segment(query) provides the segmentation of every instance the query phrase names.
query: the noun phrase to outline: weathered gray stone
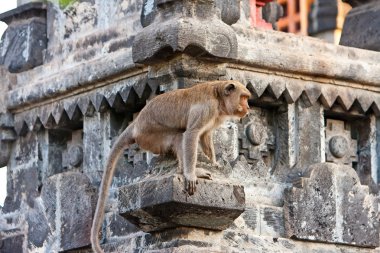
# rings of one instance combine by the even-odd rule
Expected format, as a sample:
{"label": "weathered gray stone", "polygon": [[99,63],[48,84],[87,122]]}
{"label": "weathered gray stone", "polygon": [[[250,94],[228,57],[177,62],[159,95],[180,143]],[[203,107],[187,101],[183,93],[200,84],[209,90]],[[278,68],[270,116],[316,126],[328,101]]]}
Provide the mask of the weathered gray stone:
{"label": "weathered gray stone", "polygon": [[379,247],[378,209],[377,198],[370,194],[367,186],[362,186],[356,172],[350,167],[342,165],[336,165],[332,163],[313,164],[310,168],[310,178],[303,178],[302,184],[302,188],[293,188],[286,192],[284,209],[285,215],[285,223],[286,233],[289,238],[293,238],[325,242],[338,243],[369,247]]}
{"label": "weathered gray stone", "polygon": [[335,163],[339,164],[343,164],[352,165],[352,162],[357,162],[358,160],[357,152],[358,152],[357,144],[357,140],[351,139],[351,130],[346,130],[345,125],[346,123],[343,121],[328,119],[326,121],[326,161]]}
{"label": "weathered gray stone", "polygon": [[[231,58],[235,58],[237,54],[237,42],[235,33],[231,27],[221,21],[217,15],[215,3],[214,0],[189,2],[190,1],[177,1],[177,0],[168,5],[166,1],[158,3],[156,13],[153,22],[136,35],[132,49],[132,56],[135,63],[145,63],[159,60],[173,55],[178,52],[186,52],[187,54],[194,55],[208,54],[219,57]],[[154,0],[145,2],[145,8],[149,4],[153,4]],[[226,18],[229,15],[225,14]],[[190,9],[194,11],[187,11]]]}
{"label": "weathered gray stone", "polygon": [[[321,138],[321,134],[324,130],[324,115],[319,102],[315,102],[310,106],[309,102],[305,102],[302,98],[296,105],[294,109],[294,114],[290,117],[296,117],[292,123],[293,125],[293,132],[289,134],[293,140],[289,146],[294,146],[294,153],[296,168],[292,170],[292,173],[304,172],[310,165],[322,162],[325,158],[324,156],[325,144]],[[287,178],[292,178],[289,174]]]}
{"label": "weathered gray stone", "polygon": [[[178,164],[173,160],[154,156],[132,146],[120,157],[107,201],[102,244],[106,252],[237,252],[325,252],[373,253],[373,243],[378,225],[367,221],[359,207],[365,202],[351,181],[352,171],[345,174],[350,179],[340,189],[342,216],[346,226],[357,231],[343,234],[342,241],[318,241],[286,239],[283,210],[290,198],[284,198],[284,191],[294,183],[302,190],[302,184],[309,175],[308,166],[323,161],[327,150],[325,140],[334,136],[323,125],[331,119],[344,121],[347,128],[337,130],[336,134],[357,140],[357,158],[352,164],[363,185],[370,185],[369,193],[363,194],[370,204],[378,182],[379,126],[380,105],[379,84],[379,53],[328,44],[312,38],[250,28],[250,1],[198,0],[194,1],[88,0],[70,2],[69,6],[60,1],[47,1],[47,25],[48,43],[43,65],[13,75],[0,66],[0,113],[14,116],[14,121],[0,127],[7,130],[1,137],[9,140],[8,178],[6,203],[0,214],[0,236],[2,241],[15,242],[14,251],[19,247],[25,252],[90,252],[88,237],[91,223],[93,190],[99,183],[110,148],[115,139],[148,101],[157,94],[211,80],[239,80],[251,90],[253,97],[249,100],[251,115],[240,122],[230,122],[216,131],[214,139],[218,161],[222,166],[213,166],[199,149],[197,166],[210,170],[214,181],[199,181],[197,192],[201,195],[187,196],[183,184],[172,179]],[[181,42],[183,47],[174,52],[172,48],[141,48],[149,53],[159,50],[142,65],[132,63],[132,49],[138,33],[141,46],[152,37],[145,31],[153,31],[160,45],[160,29],[168,34],[163,44]],[[130,197],[119,197],[134,209],[127,215],[147,230],[168,225],[163,229],[145,233],[118,214],[118,196],[124,189]],[[230,48],[213,39],[225,34],[236,38],[236,57],[225,56]],[[233,185],[244,185],[245,211],[239,216],[242,209],[233,193]],[[315,200],[322,209],[331,199],[306,198],[297,205],[302,207]],[[236,209],[230,210],[220,199],[220,194],[233,197],[227,201]],[[330,146],[336,156],[343,156],[337,141]],[[320,172],[316,180],[323,180],[323,185],[335,183]],[[327,224],[334,231],[339,231],[341,222]],[[304,213],[308,217],[319,217],[313,209]],[[355,197],[346,201],[343,194],[351,191]],[[361,242],[360,233],[369,237],[370,243]],[[149,10],[150,6],[155,14],[143,21]],[[223,231],[213,229],[228,221]],[[192,21],[186,27],[175,20]],[[361,228],[361,224],[373,224],[373,229]],[[83,148],[83,163],[80,158],[78,146]],[[298,230],[302,230],[302,224],[294,222]],[[187,29],[187,33],[179,33],[177,29]],[[30,19],[19,21],[27,25]],[[316,2],[332,4],[328,0]],[[19,235],[23,240],[12,240]],[[205,45],[193,44],[200,41]],[[4,154],[1,146],[0,156]]]}
{"label": "weathered gray stone", "polygon": [[[6,66],[10,72],[19,72],[27,70],[42,64],[43,62],[43,50],[46,49],[47,44],[46,25],[46,5],[42,3],[29,3],[18,8],[7,12],[0,15],[0,20],[7,23],[8,27],[3,36],[0,46],[1,51],[0,58],[0,64]],[[29,20],[29,22],[24,22],[24,20]]]}
{"label": "weathered gray stone", "polygon": [[142,182],[122,187],[119,190],[119,203],[120,214],[127,219],[138,226],[144,231],[153,231],[162,230],[166,228],[181,226],[186,226],[206,228],[220,230],[225,229],[244,211],[245,203],[244,187],[237,185],[231,185],[219,183],[215,181],[199,180],[195,194],[191,196],[187,195],[184,189],[184,177],[177,175]]}
{"label": "weathered gray stone", "polygon": [[16,211],[21,206],[22,202],[33,209],[35,203],[34,199],[39,195],[38,189],[41,183],[38,169],[39,165],[38,156],[38,147],[37,136],[33,133],[28,133],[27,135],[19,138],[13,145],[12,154],[8,166],[8,172],[7,176],[8,180],[7,187],[7,197],[4,204],[3,212],[7,213]]}
{"label": "weathered gray stone", "polygon": [[349,121],[351,125],[351,130],[354,134],[355,138],[357,138],[357,152],[358,162],[353,164],[356,171],[359,176],[361,184],[370,186],[370,192],[377,192],[376,188],[378,188],[377,184],[378,180],[376,174],[377,169],[374,169],[378,166],[376,163],[376,158],[379,153],[377,145],[378,145],[376,138],[377,133],[376,126],[376,122],[375,117],[367,117],[357,120]]}
{"label": "weathered gray stone", "polygon": [[108,238],[118,237],[122,236],[126,236],[131,233],[135,233],[139,231],[139,229],[134,225],[118,214],[113,213],[107,216],[106,217],[106,225],[107,229],[106,230],[108,234],[105,236]]}
{"label": "weathered gray stone", "polygon": [[0,158],[0,167],[6,166],[8,162],[10,157],[12,144],[13,142],[16,138],[14,127],[14,122],[13,115],[9,113],[0,113],[0,151],[1,149]]}
{"label": "weathered gray stone", "polygon": [[[258,107],[252,107],[248,116],[242,120],[239,126],[239,137],[240,141],[239,154],[244,155],[245,159],[251,164],[254,164],[257,168],[258,175],[264,175],[274,166],[274,143],[276,142],[275,137],[275,127],[273,124],[272,118],[274,115],[274,110],[269,110]],[[260,174],[258,166],[262,162],[265,168],[262,169]]]}
{"label": "weathered gray stone", "polygon": [[377,51],[380,51],[380,6],[378,1],[356,1],[361,3],[359,4],[355,4],[355,1],[348,1],[354,8],[350,10],[345,19],[341,37],[340,41],[340,45],[360,48]]}
{"label": "weathered gray stone", "polygon": [[262,16],[265,21],[272,24],[273,29],[278,30],[277,22],[280,18],[284,16],[284,12],[283,8],[279,3],[275,2],[269,2],[263,7],[262,8]]}
{"label": "weathered gray stone", "polygon": [[309,15],[308,34],[313,35],[329,30],[333,30],[337,27],[337,23],[338,5],[336,0],[330,1],[321,0],[317,0],[312,3],[311,8]]}
{"label": "weathered gray stone", "polygon": [[64,38],[69,38],[72,33],[82,32],[87,29],[91,29],[97,22],[97,10],[95,7],[95,0],[88,0],[86,1],[71,1],[72,3],[68,6],[60,6],[61,8],[65,8],[63,12],[66,20],[65,25],[65,31]]}
{"label": "weathered gray stone", "polygon": [[48,222],[47,218],[45,215],[44,209],[41,203],[39,197],[35,204],[34,203],[34,208],[30,210],[27,214],[26,220],[28,224],[28,247],[29,249],[33,249],[35,247],[42,247],[44,243],[47,239],[51,232]]}
{"label": "weathered gray stone", "polygon": [[281,207],[268,206],[264,205],[255,205],[252,207],[247,207],[241,217],[244,221],[243,226],[246,231],[250,231],[255,234],[259,234],[263,236],[271,236],[276,238],[285,236],[284,225],[284,218],[283,211]]}
{"label": "weathered gray stone", "polygon": [[9,252],[16,253],[23,253],[25,252],[23,246],[23,245],[25,238],[23,235],[18,235],[16,236],[10,237],[3,239],[2,240],[0,236],[0,252],[3,253],[11,253]]}
{"label": "weathered gray stone", "polygon": [[59,249],[66,250],[78,248],[88,245],[90,242],[90,233],[93,215],[96,203],[97,194],[94,188],[90,183],[89,179],[83,174],[75,172],[66,172],[53,176],[46,180],[42,188],[41,197],[44,205],[47,218],[53,233],[60,236],[59,245]]}
{"label": "weathered gray stone", "polygon": [[[239,20],[240,16],[240,10],[239,1],[233,0],[224,1],[220,0],[216,0],[215,3],[219,9],[221,18],[225,23],[231,25],[235,23]],[[158,13],[157,9],[157,5],[165,3],[171,1],[164,1],[164,2],[157,0],[143,0],[143,6],[141,14],[141,24],[145,27],[153,23],[157,13]]]}
{"label": "weathered gray stone", "polygon": [[239,131],[238,126],[235,122],[229,121],[231,122],[227,122],[215,131],[213,139],[216,154],[218,155],[217,159],[225,161],[233,161],[237,159],[239,154]]}
{"label": "weathered gray stone", "polygon": [[[344,87],[334,87],[334,89],[326,89],[332,85],[325,85],[321,86],[316,82],[304,82],[298,79],[293,79],[288,77],[268,76],[261,73],[240,72],[242,74],[244,83],[250,82],[254,83],[255,92],[264,91],[269,85],[272,90],[281,95],[281,91],[286,101],[291,103],[300,98],[301,94],[313,104],[319,97],[324,99],[331,93],[328,105],[332,105],[339,97],[346,108],[350,108],[355,99],[358,98],[359,103],[369,105],[364,107],[370,110],[377,112],[377,104],[379,100],[377,93]],[[136,71],[125,66],[125,58],[130,59],[127,54],[120,58],[110,60],[104,57],[104,63],[93,63],[90,68],[87,66],[79,66],[78,72],[70,72],[65,74],[66,78],[58,78],[44,82],[37,82],[31,87],[12,90],[9,94],[8,108],[12,109],[19,109],[30,103],[32,104],[40,102],[49,97],[59,96],[71,90],[75,90],[90,83],[95,80],[99,81],[107,75],[116,75],[121,72],[123,68]],[[35,110],[28,111],[28,114],[34,114],[41,115],[41,123],[48,123],[50,106],[46,108],[39,108]],[[128,91],[128,87],[124,84],[125,89],[119,92],[124,101],[129,94],[125,96],[124,91]],[[85,99],[82,95],[77,104],[81,108]],[[223,71],[214,72],[213,78],[223,75]],[[208,73],[212,71],[204,71],[207,66],[201,68],[201,77],[205,78],[202,72]],[[240,76],[227,74],[228,78],[240,79]],[[103,89],[105,91],[114,93],[117,90],[111,89]],[[99,66],[111,66],[113,67],[106,70]],[[189,69],[188,76],[194,76]],[[352,71],[342,71],[347,74],[352,73]],[[21,115],[20,119],[26,119],[25,115]],[[19,129],[23,129],[24,124],[20,124]],[[331,56],[326,55],[326,59],[331,59]],[[92,80],[94,73],[98,76]],[[377,72],[375,69],[369,73]],[[91,78],[87,81],[89,73]],[[47,112],[42,116],[42,111]],[[161,78],[159,82],[165,82]],[[67,78],[67,76],[72,76],[73,78]],[[84,103],[87,107],[91,105]],[[360,74],[354,78],[362,76]],[[308,45],[314,47],[317,45]],[[174,82],[175,78],[170,80]],[[75,98],[74,100],[78,101],[78,98]],[[196,71],[193,67],[191,70]],[[350,61],[346,59],[344,62]],[[121,83],[119,87],[123,87]],[[346,78],[351,78],[347,75]],[[264,44],[270,42],[263,42]]]}
{"label": "weathered gray stone", "polygon": [[220,9],[221,13],[221,17],[222,21],[229,25],[231,25],[235,23],[239,20],[240,16],[240,1],[234,0],[216,0],[216,6]]}
{"label": "weathered gray stone", "polygon": [[112,127],[114,122],[114,117],[109,111],[104,113],[94,113],[94,115],[89,117],[84,117],[83,132],[83,150],[84,154],[83,161],[83,169],[84,173],[88,176],[93,184],[99,184],[101,180],[101,176],[103,171],[105,162],[108,156],[108,152],[111,150],[112,139],[116,133],[117,129]]}
{"label": "weathered gray stone", "polygon": [[260,234],[263,235],[274,235],[277,237],[285,237],[284,221],[284,217],[282,209],[268,206],[266,206],[261,209],[261,215],[262,219],[260,227]]}

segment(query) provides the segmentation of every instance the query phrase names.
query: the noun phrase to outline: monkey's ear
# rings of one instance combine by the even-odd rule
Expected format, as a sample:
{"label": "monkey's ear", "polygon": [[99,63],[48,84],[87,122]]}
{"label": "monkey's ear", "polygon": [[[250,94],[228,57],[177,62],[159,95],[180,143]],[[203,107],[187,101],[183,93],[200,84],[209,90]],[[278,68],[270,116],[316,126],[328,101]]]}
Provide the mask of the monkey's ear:
{"label": "monkey's ear", "polygon": [[226,84],[224,92],[226,96],[230,95],[236,88],[234,84],[231,83],[227,85]]}

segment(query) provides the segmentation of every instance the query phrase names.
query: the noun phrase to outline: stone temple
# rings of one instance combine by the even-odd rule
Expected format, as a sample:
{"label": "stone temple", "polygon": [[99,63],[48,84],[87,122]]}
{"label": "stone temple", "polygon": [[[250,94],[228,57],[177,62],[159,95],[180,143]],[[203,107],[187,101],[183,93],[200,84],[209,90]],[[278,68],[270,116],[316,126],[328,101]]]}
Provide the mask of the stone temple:
{"label": "stone temple", "polygon": [[[0,167],[7,166],[7,197],[0,213],[0,253],[53,252],[91,252],[90,231],[104,165],[114,141],[150,99],[155,95],[210,80],[239,80],[252,92],[249,116],[239,121],[227,122],[215,132],[214,141],[220,168],[213,167],[199,149],[198,164],[213,173],[213,180],[199,180],[196,193],[190,196],[184,190],[183,176],[176,174],[178,163],[170,157],[156,157],[135,145],[127,149],[119,161],[107,204],[100,244],[105,252],[147,252],[152,253],[207,252],[297,252],[380,252],[379,237],[380,99],[380,2],[376,0],[346,0],[353,7],[346,17],[340,45],[330,44],[319,39],[271,30],[271,25],[264,20],[275,23],[282,11],[269,0],[53,0],[49,1],[20,1],[17,8],[0,15],[0,20],[9,24],[0,45]],[[313,31],[329,26],[326,22],[331,19],[335,30],[336,5],[334,0],[315,0],[313,6],[315,14],[311,20]],[[330,13],[333,18],[324,16],[317,13]]]}

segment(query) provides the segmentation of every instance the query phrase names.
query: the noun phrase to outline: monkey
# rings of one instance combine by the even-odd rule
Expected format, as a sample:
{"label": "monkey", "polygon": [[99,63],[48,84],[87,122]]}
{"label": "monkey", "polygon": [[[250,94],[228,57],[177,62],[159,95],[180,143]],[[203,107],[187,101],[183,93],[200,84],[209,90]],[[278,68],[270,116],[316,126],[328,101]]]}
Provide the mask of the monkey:
{"label": "monkey", "polygon": [[210,81],[187,88],[174,90],[157,96],[147,103],[138,115],[116,140],[112,148],[104,170],[98,200],[91,231],[91,241],[94,252],[103,252],[100,247],[98,235],[103,221],[106,201],[118,158],[130,145],[137,143],[142,149],[158,154],[174,153],[178,160],[178,166],[185,179],[185,188],[189,195],[193,195],[196,189],[197,178],[211,179],[211,173],[201,168],[196,168],[198,142],[203,151],[213,164],[217,165],[212,138],[213,131],[227,119],[233,118],[238,119],[247,115],[249,110],[248,100],[251,94],[245,86],[237,81]]}

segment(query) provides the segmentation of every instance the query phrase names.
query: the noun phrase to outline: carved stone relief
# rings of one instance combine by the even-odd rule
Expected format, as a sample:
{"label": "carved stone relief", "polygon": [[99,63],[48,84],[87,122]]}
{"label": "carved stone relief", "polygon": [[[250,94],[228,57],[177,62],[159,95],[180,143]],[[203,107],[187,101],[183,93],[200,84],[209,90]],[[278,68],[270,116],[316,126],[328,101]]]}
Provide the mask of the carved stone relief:
{"label": "carved stone relief", "polygon": [[302,178],[302,188],[297,188],[293,187],[286,192],[284,205],[285,223],[286,233],[289,238],[294,238],[324,242],[348,244],[359,246],[372,247],[379,247],[378,206],[378,201],[376,196],[369,193],[368,187],[360,184],[359,178],[357,174],[351,167],[343,165],[338,165],[331,163],[322,163],[313,165],[309,168],[310,176],[306,178]]}
{"label": "carved stone relief", "polygon": [[346,129],[347,123],[346,125],[344,121],[328,119],[326,121],[326,154],[326,162],[333,162],[337,164],[345,164],[351,166],[353,162],[358,163],[357,146],[357,140],[353,139],[352,140],[351,131]]}
{"label": "carved stone relief", "polygon": [[[144,63],[153,62],[166,57],[172,55],[172,52],[185,52],[191,55],[198,55],[209,54],[218,57],[234,58],[237,54],[237,40],[236,35],[232,28],[221,20],[219,9],[215,6],[215,0],[201,1],[179,1],[175,0],[167,1],[150,1],[145,1],[142,16],[142,23],[145,27],[136,36],[132,48],[132,56],[135,63]],[[223,13],[223,16],[229,24],[237,19],[228,19],[229,13]]]}

